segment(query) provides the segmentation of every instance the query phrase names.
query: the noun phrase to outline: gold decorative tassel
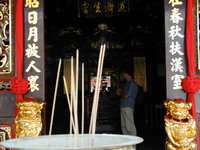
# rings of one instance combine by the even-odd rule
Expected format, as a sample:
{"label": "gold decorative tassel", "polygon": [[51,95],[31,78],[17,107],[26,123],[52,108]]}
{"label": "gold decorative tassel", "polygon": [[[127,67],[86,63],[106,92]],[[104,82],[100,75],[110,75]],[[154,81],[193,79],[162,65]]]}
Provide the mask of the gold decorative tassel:
{"label": "gold decorative tassel", "polygon": [[189,112],[189,109],[190,111],[192,105],[191,103],[187,103],[181,100],[174,100],[176,101],[171,100],[167,100],[164,104],[167,110],[165,117],[165,128],[167,135],[166,148],[164,149],[169,150],[195,150],[196,146],[195,141],[197,133],[197,129],[195,120],[192,117]]}
{"label": "gold decorative tassel", "polygon": [[39,102],[34,102],[30,101],[32,102],[19,102],[17,105],[18,111],[15,122],[16,126],[16,137],[25,137],[38,136],[40,133],[42,129],[42,122],[41,111],[43,107],[43,103]]}

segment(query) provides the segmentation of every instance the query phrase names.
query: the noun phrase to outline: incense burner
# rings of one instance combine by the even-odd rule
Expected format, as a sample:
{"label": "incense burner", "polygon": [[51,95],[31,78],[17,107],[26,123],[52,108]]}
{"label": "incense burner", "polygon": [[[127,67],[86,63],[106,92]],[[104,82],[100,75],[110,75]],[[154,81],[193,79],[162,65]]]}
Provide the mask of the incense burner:
{"label": "incense burner", "polygon": [[16,136],[19,137],[34,136],[38,136],[40,133],[42,129],[42,122],[41,115],[41,111],[43,107],[43,103],[37,102],[21,102],[17,104],[18,110],[18,111],[15,122],[16,126]]}
{"label": "incense burner", "polygon": [[43,136],[33,137],[29,137],[13,139],[8,140],[1,143],[2,146],[6,148],[12,148],[18,150],[32,150],[34,146],[34,149],[47,150],[135,150],[135,146],[140,143],[143,142],[143,139],[139,137],[134,136],[122,135],[102,134],[79,134],[75,135],[69,134],[64,135],[58,134],[60,135]]}
{"label": "incense burner", "polygon": [[167,100],[164,104],[167,110],[167,112],[165,116],[165,129],[168,137],[166,143],[166,150],[195,150],[196,145],[195,144],[195,140],[197,132],[196,124],[195,121],[190,114],[189,111],[191,108],[191,103],[186,103],[182,101],[178,101]]}

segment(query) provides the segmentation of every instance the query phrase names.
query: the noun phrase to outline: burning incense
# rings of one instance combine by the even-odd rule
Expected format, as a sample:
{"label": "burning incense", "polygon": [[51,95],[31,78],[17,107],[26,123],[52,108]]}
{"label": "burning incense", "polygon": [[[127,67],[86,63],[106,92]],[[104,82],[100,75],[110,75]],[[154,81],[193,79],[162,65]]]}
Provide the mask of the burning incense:
{"label": "burning incense", "polygon": [[[74,59],[72,55],[71,60],[71,89],[71,93],[69,97],[69,93],[66,80],[64,76],[63,77],[64,86],[67,98],[68,105],[70,113],[70,134],[72,134],[72,129],[76,135],[79,134],[78,114],[78,95],[79,75],[79,50],[77,50],[76,53],[76,69],[74,73]],[[104,43],[100,48],[99,58],[98,63],[97,74],[95,86],[95,91],[93,99],[93,103],[90,121],[89,133],[95,134],[96,128],[97,112],[98,108],[99,98],[101,87],[101,83],[103,67],[104,60],[105,54],[106,46]],[[56,83],[55,87],[53,103],[51,119],[49,134],[51,136],[55,108],[58,85],[62,60],[60,58],[57,73]],[[82,91],[81,99],[82,103],[82,112],[81,129],[81,133],[84,134],[84,63],[82,63],[82,81],[81,85]]]}
{"label": "burning incense", "polygon": [[71,98],[73,109],[73,114],[75,122],[75,131],[74,129],[75,134],[78,134],[78,130],[76,117],[77,115],[76,103],[76,99],[75,84],[74,69],[74,65],[73,58],[72,56],[71,65],[72,65],[71,70],[72,75],[71,80],[72,78],[71,83],[72,91],[71,96],[72,94],[72,100]]}
{"label": "burning incense", "polygon": [[84,63],[82,63],[82,126],[81,130],[82,128],[81,133],[84,134]]}
{"label": "burning incense", "polygon": [[101,44],[99,57],[98,64],[97,73],[95,86],[95,90],[93,99],[93,103],[91,115],[90,124],[89,133],[92,133],[92,131],[94,124],[93,125],[94,121],[95,104],[96,106],[95,102],[97,102],[95,100],[97,95],[97,91],[99,82],[99,77],[100,69],[98,68],[100,68],[102,53],[102,46]]}
{"label": "burning incense", "polygon": [[79,50],[77,50],[76,53],[76,71],[75,86],[75,91],[76,89],[75,93],[76,91],[75,96],[75,110],[74,108],[75,114],[75,122],[77,130],[77,134],[79,131],[78,116],[78,91],[79,77]]}
{"label": "burning incense", "polygon": [[[73,77],[72,67],[73,69],[73,56],[71,56],[71,69],[70,67],[71,71],[70,70],[71,74],[71,79],[70,86],[71,84],[70,91],[71,89],[70,94],[70,103],[72,107],[73,104],[73,94],[72,94],[73,92],[73,88],[72,83],[73,79],[72,75]],[[72,123],[70,118],[70,134],[72,134]],[[73,106],[72,108],[72,113],[73,111]],[[73,116],[72,115],[72,117],[73,117]]]}
{"label": "burning incense", "polygon": [[90,133],[95,134],[96,128],[96,127],[97,111],[99,98],[100,90],[101,80],[102,76],[103,64],[105,55],[105,51],[106,45],[104,44],[105,45],[101,45],[99,59],[98,64],[97,75],[96,79],[95,90],[93,102],[92,111],[90,122],[89,134]]}
{"label": "burning incense", "polygon": [[68,105],[70,113],[70,121],[72,124],[74,132],[75,131],[75,127],[74,122],[72,108],[71,101],[70,101],[68,89],[67,84],[65,77],[64,75],[63,78],[64,86],[67,98]]}
{"label": "burning incense", "polygon": [[49,135],[53,134],[52,133],[52,129],[54,117],[55,108],[56,100],[58,85],[60,75],[60,71],[61,67],[62,59],[59,59],[59,63],[57,71],[57,75],[55,87],[54,94],[53,103],[51,117],[50,124]]}
{"label": "burning incense", "polygon": [[103,66],[105,55],[105,51],[106,47],[105,43],[102,48],[102,54],[101,61],[99,78],[98,81],[99,79],[98,85],[96,98],[95,102],[96,100],[95,105],[95,109],[94,113],[93,124],[92,134],[95,134],[96,130],[96,125],[97,117],[98,105],[99,101],[99,97],[101,89],[101,82],[102,76]]}
{"label": "burning incense", "polygon": [[100,50],[98,64],[97,74],[96,78],[95,89],[93,100],[92,110],[91,115],[90,121],[89,132],[91,134],[93,126],[93,121],[94,123],[93,119],[94,121],[94,112],[95,102],[97,90],[99,80],[98,80],[100,68],[99,70],[100,66],[100,65],[102,54],[102,46],[101,44]]}

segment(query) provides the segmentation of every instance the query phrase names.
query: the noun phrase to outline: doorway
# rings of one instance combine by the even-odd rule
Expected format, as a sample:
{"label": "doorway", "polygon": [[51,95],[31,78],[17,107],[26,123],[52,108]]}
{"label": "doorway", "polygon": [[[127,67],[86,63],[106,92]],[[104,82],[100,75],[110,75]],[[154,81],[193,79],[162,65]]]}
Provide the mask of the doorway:
{"label": "doorway", "polygon": [[[85,105],[88,111],[85,115],[86,118],[85,125],[88,125],[89,121],[92,92],[92,86],[91,82],[95,79],[96,70],[97,66],[100,42],[103,38],[107,45],[103,74],[105,82],[110,82],[110,85],[103,94],[100,99],[99,110],[97,125],[97,133],[113,133],[120,134],[120,123],[119,100],[116,96],[115,92],[120,76],[120,72],[123,68],[127,67],[132,70],[133,76],[137,83],[141,86],[142,96],[141,100],[136,103],[135,118],[136,126],[138,131],[138,135],[144,138],[145,142],[138,148],[143,149],[163,149],[165,135],[163,130],[164,124],[163,119],[164,113],[163,102],[166,96],[165,77],[165,59],[164,36],[164,16],[163,11],[164,3],[157,0],[154,2],[149,2],[138,0],[131,4],[129,13],[126,14],[106,17],[99,16],[86,18],[77,15],[77,3],[69,0],[67,1],[60,0],[53,3],[49,2],[46,5],[46,57],[47,101],[47,124],[48,126],[50,113],[54,87],[55,82],[58,59],[61,58],[66,61],[74,54],[77,47],[80,51],[81,61],[85,62],[86,67],[85,84],[86,101]],[[68,112],[62,82],[60,80],[58,93],[55,116],[54,133],[68,133]],[[62,74],[66,73],[66,63],[62,69]],[[163,8],[158,10],[157,8]]]}

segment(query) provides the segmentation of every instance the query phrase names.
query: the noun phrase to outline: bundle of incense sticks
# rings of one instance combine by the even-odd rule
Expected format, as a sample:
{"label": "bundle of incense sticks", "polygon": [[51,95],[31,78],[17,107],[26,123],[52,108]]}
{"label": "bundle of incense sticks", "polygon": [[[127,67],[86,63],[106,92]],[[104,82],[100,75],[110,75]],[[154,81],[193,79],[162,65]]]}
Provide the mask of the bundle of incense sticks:
{"label": "bundle of incense sticks", "polygon": [[[73,130],[75,134],[79,134],[79,130],[78,115],[78,96],[79,74],[79,50],[77,50],[76,53],[76,70],[74,75],[74,59],[72,55],[71,60],[71,91],[71,95],[69,98],[69,93],[67,83],[64,75],[63,78],[64,86],[67,97],[68,106],[70,111],[70,133],[71,135]],[[84,90],[83,88],[82,90]],[[83,97],[82,99],[84,99]]]}
{"label": "bundle of incense sticks", "polygon": [[[79,75],[79,50],[77,50],[76,53],[76,65],[75,74],[74,71],[74,59],[72,55],[71,58],[71,86],[70,84],[71,89],[70,94],[68,88],[65,76],[63,76],[63,81],[69,109],[70,115],[70,134],[72,134],[74,130],[74,135],[79,134],[78,112],[78,95]],[[99,59],[98,64],[96,81],[95,86],[95,90],[93,99],[93,103],[90,121],[89,134],[95,134],[96,128],[97,112],[98,108],[99,98],[101,87],[101,83],[103,67],[105,54],[106,46],[105,44],[102,44],[100,48]],[[57,77],[55,87],[52,111],[49,134],[50,135],[52,134],[52,130],[54,115],[54,113],[56,101],[57,92],[59,79],[61,66],[62,61],[60,58],[57,73]],[[82,92],[81,99],[82,107],[81,132],[83,135],[84,131],[84,63],[82,63],[82,80],[81,84]]]}
{"label": "bundle of incense sticks", "polygon": [[85,85],[84,87],[84,63],[82,63],[82,85],[81,83],[82,87],[82,94],[81,92],[82,96],[82,118],[81,116],[82,119],[81,124],[82,122],[81,126],[81,130],[82,128],[81,133],[84,134],[84,112],[85,114],[84,109],[84,103],[85,105],[84,98],[85,97],[84,92],[85,90],[84,89]]}
{"label": "bundle of incense sticks", "polygon": [[63,60],[59,59],[59,63],[57,73],[57,75],[55,87],[53,101],[52,110],[50,123],[49,134],[50,136],[52,134],[52,130],[54,117],[54,113],[55,109],[56,99],[57,93],[58,85],[60,74],[61,67],[62,61]]}
{"label": "bundle of incense sticks", "polygon": [[[74,59],[72,55],[71,60],[71,96],[69,96],[69,93],[67,83],[64,75],[63,77],[64,85],[67,98],[68,105],[70,112],[70,133],[71,135],[73,130],[75,134],[79,134],[79,130],[78,115],[78,94],[79,76],[79,52],[77,49],[76,54],[76,70],[74,75]],[[81,130],[82,135],[84,132],[84,63],[82,63],[82,98],[82,115]]]}
{"label": "bundle of incense sticks", "polygon": [[96,126],[97,114],[99,99],[99,96],[101,88],[101,84],[102,74],[104,61],[106,46],[105,44],[102,44],[100,48],[99,60],[98,63],[97,74],[95,86],[95,90],[93,99],[93,103],[91,116],[90,121],[89,133],[95,134],[96,130]]}

